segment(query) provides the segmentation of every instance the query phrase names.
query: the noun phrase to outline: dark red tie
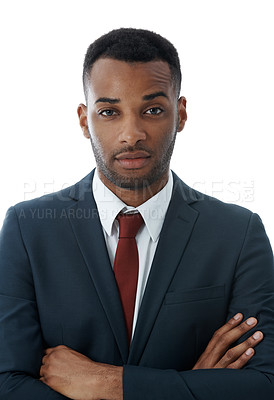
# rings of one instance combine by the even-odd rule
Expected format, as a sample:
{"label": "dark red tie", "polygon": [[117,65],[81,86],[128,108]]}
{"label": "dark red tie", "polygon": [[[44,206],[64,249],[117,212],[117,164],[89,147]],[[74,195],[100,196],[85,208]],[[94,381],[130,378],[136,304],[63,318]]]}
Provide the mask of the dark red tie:
{"label": "dark red tie", "polygon": [[138,277],[139,263],[138,251],[135,237],[143,222],[141,214],[137,213],[133,214],[121,214],[116,217],[119,222],[119,239],[115,256],[114,265],[114,272],[121,299],[126,323],[128,338],[130,344],[131,338],[136,294]]}

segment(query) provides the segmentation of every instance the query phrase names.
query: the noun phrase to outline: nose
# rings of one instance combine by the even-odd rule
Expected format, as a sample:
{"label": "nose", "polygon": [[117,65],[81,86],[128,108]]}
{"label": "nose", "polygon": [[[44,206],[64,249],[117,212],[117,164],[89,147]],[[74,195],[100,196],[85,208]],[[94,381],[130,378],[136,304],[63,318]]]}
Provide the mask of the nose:
{"label": "nose", "polygon": [[127,144],[131,146],[134,146],[138,141],[142,141],[146,139],[146,132],[144,128],[141,120],[135,115],[126,115],[123,119],[123,124],[122,124],[119,136],[119,141],[122,143]]}

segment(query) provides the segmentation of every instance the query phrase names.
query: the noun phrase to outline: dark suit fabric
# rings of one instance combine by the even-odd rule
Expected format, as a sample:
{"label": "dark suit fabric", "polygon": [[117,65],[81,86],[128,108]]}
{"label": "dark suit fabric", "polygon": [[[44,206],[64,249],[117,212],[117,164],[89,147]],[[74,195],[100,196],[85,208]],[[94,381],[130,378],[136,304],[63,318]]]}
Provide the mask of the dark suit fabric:
{"label": "dark suit fabric", "polygon": [[[59,192],[19,204],[9,209],[0,235],[0,399],[15,400],[59,399],[65,398],[37,380],[44,348],[63,344],[97,361],[124,366],[124,400],[151,399],[210,400],[270,400],[274,398],[274,292],[273,255],[260,218],[246,209],[233,205],[228,205],[189,188],[174,173],[174,189],[159,241],[139,314],[133,341],[129,351],[122,309],[91,187],[93,172],[74,186]],[[215,331],[237,312],[242,312],[245,318],[255,316],[259,321],[257,329],[264,331],[265,339],[256,349],[256,354],[243,370],[190,370]]]}

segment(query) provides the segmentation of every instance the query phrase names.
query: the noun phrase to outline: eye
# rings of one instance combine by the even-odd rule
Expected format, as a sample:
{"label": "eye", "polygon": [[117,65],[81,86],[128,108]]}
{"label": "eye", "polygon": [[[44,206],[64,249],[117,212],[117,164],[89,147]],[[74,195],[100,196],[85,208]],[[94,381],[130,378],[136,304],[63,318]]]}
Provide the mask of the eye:
{"label": "eye", "polygon": [[164,110],[159,107],[153,107],[149,109],[144,113],[151,115],[158,115],[162,113],[163,111]]}
{"label": "eye", "polygon": [[109,109],[105,109],[107,110],[103,110],[99,112],[99,115],[101,115],[105,117],[111,117],[117,114],[117,112],[113,110]]}

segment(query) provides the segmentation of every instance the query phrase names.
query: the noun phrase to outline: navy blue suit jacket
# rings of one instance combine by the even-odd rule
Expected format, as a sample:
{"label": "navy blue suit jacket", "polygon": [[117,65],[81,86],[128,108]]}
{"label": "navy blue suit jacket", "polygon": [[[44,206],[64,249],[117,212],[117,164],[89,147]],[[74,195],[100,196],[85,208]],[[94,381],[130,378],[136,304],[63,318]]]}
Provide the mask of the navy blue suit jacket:
{"label": "navy blue suit jacket", "polygon": [[[274,399],[274,292],[273,255],[260,218],[246,209],[233,205],[228,205],[189,188],[174,173],[174,189],[145,291],[132,344],[129,350],[122,309],[91,187],[93,172],[77,184],[60,192],[22,203],[10,208],[5,219],[0,239],[0,400],[51,400],[65,398],[37,380],[44,348],[65,344],[96,361],[124,366],[124,399],[237,400]],[[265,339],[256,348],[256,354],[243,370],[191,370],[215,331],[237,312],[242,312],[245,318],[255,316],[259,321],[257,329],[264,331]]]}

